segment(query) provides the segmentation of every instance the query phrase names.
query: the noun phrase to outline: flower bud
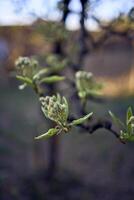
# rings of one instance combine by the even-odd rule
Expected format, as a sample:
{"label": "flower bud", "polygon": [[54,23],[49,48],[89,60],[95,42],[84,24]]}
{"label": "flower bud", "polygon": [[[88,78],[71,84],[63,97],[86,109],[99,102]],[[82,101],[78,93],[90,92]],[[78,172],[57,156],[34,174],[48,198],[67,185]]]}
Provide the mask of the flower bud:
{"label": "flower bud", "polygon": [[31,59],[27,57],[20,57],[16,60],[15,64],[16,68],[18,74],[16,74],[22,76],[26,77],[31,78],[35,75],[33,74],[36,74],[38,66],[38,63],[35,59]]}
{"label": "flower bud", "polygon": [[99,94],[99,92],[102,87],[99,87],[103,85],[101,84],[96,82],[94,78],[92,73],[90,72],[82,71],[78,71],[76,74],[76,85],[78,92],[79,97],[81,98],[85,98],[92,94]]}
{"label": "flower bud", "polygon": [[41,106],[42,110],[46,117],[60,124],[65,125],[67,121],[68,115],[68,104],[64,96],[62,99],[60,95],[56,95],[58,96],[50,96],[42,97],[40,98],[41,104]]}

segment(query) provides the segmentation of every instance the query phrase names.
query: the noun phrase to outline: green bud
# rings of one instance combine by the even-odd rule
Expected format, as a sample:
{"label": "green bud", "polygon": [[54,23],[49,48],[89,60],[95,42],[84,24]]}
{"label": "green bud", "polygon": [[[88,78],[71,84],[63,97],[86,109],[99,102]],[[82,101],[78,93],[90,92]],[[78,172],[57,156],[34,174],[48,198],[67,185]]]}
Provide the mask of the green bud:
{"label": "green bud", "polygon": [[17,73],[17,75],[30,78],[32,79],[33,77],[36,73],[38,69],[38,62],[34,59],[31,58],[31,59],[27,57],[20,57],[16,60],[15,65]]}
{"label": "green bud", "polygon": [[52,128],[50,129],[45,133],[34,138],[37,140],[40,139],[46,139],[55,135],[58,134],[59,130],[55,128]]}
{"label": "green bud", "polygon": [[15,66],[17,67],[21,67],[26,65],[30,65],[31,63],[29,58],[27,57],[19,57],[15,62]]}
{"label": "green bud", "polygon": [[84,99],[85,98],[89,96],[90,95],[99,95],[100,93],[101,88],[102,90],[102,84],[96,82],[94,78],[92,73],[84,71],[78,71],[76,74],[76,85],[78,92],[79,97]]}

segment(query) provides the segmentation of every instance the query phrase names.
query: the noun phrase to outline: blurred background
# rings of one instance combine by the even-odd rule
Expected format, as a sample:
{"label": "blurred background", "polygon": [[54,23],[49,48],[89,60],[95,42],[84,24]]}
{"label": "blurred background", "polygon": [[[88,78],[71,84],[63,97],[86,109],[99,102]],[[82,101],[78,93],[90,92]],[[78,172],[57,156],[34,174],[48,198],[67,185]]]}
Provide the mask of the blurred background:
{"label": "blurred background", "polygon": [[[60,1],[56,0],[1,0],[0,3],[0,200],[31,200],[35,199],[42,200],[113,200],[119,199],[124,200],[134,200],[134,143],[129,143],[124,145],[117,140],[111,133],[104,129],[98,129],[94,134],[90,135],[77,128],[72,130],[69,134],[63,134],[47,140],[39,141],[35,141],[34,137],[51,127],[50,122],[45,120],[40,110],[40,105],[36,95],[29,87],[22,91],[18,90],[19,83],[12,75],[15,60],[20,56],[35,56],[39,61],[41,65],[45,67],[45,58],[50,55],[59,56],[68,60],[68,65],[62,73],[73,79],[75,70],[85,70],[93,73],[98,80],[104,81],[105,85],[103,92],[104,101],[100,102],[88,101],[87,112],[93,111],[98,118],[111,119],[108,115],[108,110],[111,110],[124,121],[127,107],[131,105],[134,109],[134,0],[64,0]],[[64,84],[53,88],[52,94],[59,90],[70,100],[71,113],[78,109],[75,99],[70,99],[72,89],[68,88],[65,93]]]}

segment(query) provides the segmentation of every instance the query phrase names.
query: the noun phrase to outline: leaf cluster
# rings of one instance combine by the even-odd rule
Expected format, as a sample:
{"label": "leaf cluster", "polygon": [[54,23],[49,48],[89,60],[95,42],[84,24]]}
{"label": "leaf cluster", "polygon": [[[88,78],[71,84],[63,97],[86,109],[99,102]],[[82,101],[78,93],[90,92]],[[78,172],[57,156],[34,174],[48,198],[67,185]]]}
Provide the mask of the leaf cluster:
{"label": "leaf cluster", "polygon": [[35,59],[31,58],[31,59],[27,57],[20,57],[16,60],[15,64],[16,70],[16,78],[22,82],[23,84],[19,86],[19,89],[23,89],[27,86],[31,86],[34,89],[38,86],[43,83],[45,83],[49,84],[64,80],[64,77],[62,76],[55,75],[51,75],[52,72],[56,71],[56,68],[47,68],[49,67],[42,68],[40,67],[38,62]]}
{"label": "leaf cluster", "polygon": [[78,92],[78,96],[82,99],[86,99],[90,96],[97,96],[101,94],[101,91],[103,87],[103,84],[102,83],[98,83],[94,78],[93,74],[89,72],[83,71],[78,71],[76,74],[76,87]]}
{"label": "leaf cluster", "polygon": [[126,118],[125,123],[124,123],[110,111],[109,112],[110,116],[111,116],[113,121],[119,126],[121,130],[120,131],[120,139],[124,141],[134,141],[134,118],[133,114],[132,109],[130,106],[127,110],[126,114]]}
{"label": "leaf cluster", "polygon": [[[45,133],[35,137],[35,139],[48,138],[54,135],[61,133],[65,133],[69,132],[72,127],[82,124],[92,116],[93,112],[89,113],[82,117],[74,120],[70,122],[68,119],[70,115],[69,110],[68,102],[66,98],[61,96],[60,94],[49,96],[40,95],[40,85],[43,83],[48,84],[52,84],[65,79],[65,77],[55,74],[62,69],[67,65],[67,60],[60,61],[59,58],[54,55],[49,55],[46,59],[46,67],[42,68],[40,66],[36,59],[32,58],[24,57],[20,57],[16,60],[15,64],[16,70],[16,78],[22,82],[23,84],[18,87],[23,90],[26,86],[30,86],[40,97],[39,100],[41,104],[41,109],[45,117],[49,119],[55,123],[55,127],[51,128]],[[96,96],[100,95],[103,87],[103,84],[96,81],[92,73],[84,71],[77,71],[75,77],[75,82],[78,95],[82,101],[86,101],[88,97],[92,96]],[[132,108],[129,107],[126,114],[126,122],[124,123],[118,118],[110,111],[108,112],[112,118],[113,122],[117,124],[120,128],[120,134],[119,136],[122,141],[134,141],[134,116],[132,112]]]}
{"label": "leaf cluster", "polygon": [[74,120],[70,123],[68,121],[69,112],[68,103],[65,97],[61,97],[58,93],[55,97],[55,95],[51,96],[42,97],[40,98],[41,104],[41,108],[45,116],[46,117],[51,120],[55,122],[56,124],[56,126],[55,127],[48,130],[47,132],[36,137],[35,139],[47,138],[60,133],[62,132],[66,133],[69,132],[72,127],[84,123],[87,119],[91,117],[93,113],[89,113],[89,114],[84,116],[84,117]]}
{"label": "leaf cluster", "polygon": [[[16,60],[15,64],[16,68],[16,74],[17,72],[16,78],[22,82],[24,83],[18,87],[23,90],[26,86],[30,86],[31,87],[35,90],[37,94],[39,93],[39,89],[38,89],[42,83],[50,84],[55,83],[55,82],[64,80],[63,76],[56,75],[52,75],[50,74],[58,71],[65,67],[67,61],[65,59],[64,61],[59,63],[59,61],[57,57],[53,55],[51,55],[46,58],[46,61],[49,67],[41,68],[36,60],[32,58],[31,59],[27,57],[20,57]],[[68,122],[69,112],[68,103],[65,97],[61,97],[58,93],[55,97],[55,95],[51,96],[42,96],[38,99],[41,103],[41,109],[45,117],[56,123],[56,127],[49,129],[46,133],[36,137],[35,139],[47,138],[59,133],[63,132],[67,132],[72,128],[70,127],[76,126],[83,123],[89,118],[91,117],[93,113],[90,113],[81,118],[74,120],[70,123]]]}

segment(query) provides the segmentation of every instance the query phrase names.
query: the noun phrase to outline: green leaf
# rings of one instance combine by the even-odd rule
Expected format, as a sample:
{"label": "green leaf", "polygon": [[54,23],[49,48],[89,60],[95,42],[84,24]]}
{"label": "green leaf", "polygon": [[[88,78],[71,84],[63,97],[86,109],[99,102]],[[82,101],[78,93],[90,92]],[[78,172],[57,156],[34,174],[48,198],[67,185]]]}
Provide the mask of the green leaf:
{"label": "green leaf", "polygon": [[69,113],[69,109],[67,100],[64,96],[62,99],[62,100],[65,106],[66,112],[65,111],[66,115],[66,120],[67,120]]}
{"label": "green leaf", "polygon": [[64,80],[66,78],[62,76],[58,76],[54,75],[55,76],[46,77],[40,80],[40,83],[46,83],[50,84],[53,83]]}
{"label": "green leaf", "polygon": [[126,119],[127,130],[128,134],[131,134],[132,127],[130,121],[131,116],[133,116],[132,109],[130,106],[127,110]]}
{"label": "green leaf", "polygon": [[43,68],[45,69],[42,69],[34,75],[33,79],[35,80],[40,79],[40,77],[47,73],[48,73],[49,69],[47,68]]}
{"label": "green leaf", "polygon": [[100,96],[101,96],[101,91],[97,90],[88,90],[87,95],[88,96],[92,95],[90,96],[97,96],[95,97]]}
{"label": "green leaf", "polygon": [[117,125],[123,127],[121,128],[125,128],[125,124],[118,118],[110,111],[109,112],[109,113],[112,119]]}
{"label": "green leaf", "polygon": [[21,81],[22,81],[27,84],[29,85],[33,85],[32,80],[30,78],[17,75],[16,78]]}
{"label": "green leaf", "polygon": [[59,132],[59,130],[55,128],[52,128],[48,130],[49,131],[45,133],[34,138],[38,140],[39,139],[46,139],[55,135]]}
{"label": "green leaf", "polygon": [[92,113],[94,112],[90,113],[81,118],[77,119],[78,120],[74,120],[68,125],[75,126],[73,125],[78,125],[83,123],[94,114]]}
{"label": "green leaf", "polygon": [[130,106],[127,110],[126,121],[127,124],[129,124],[129,119],[130,121],[131,116],[133,116],[132,109]]}

